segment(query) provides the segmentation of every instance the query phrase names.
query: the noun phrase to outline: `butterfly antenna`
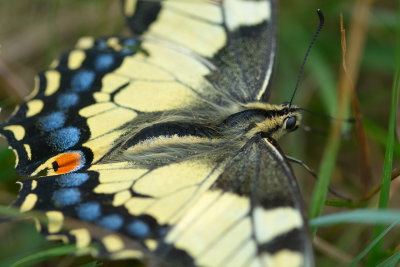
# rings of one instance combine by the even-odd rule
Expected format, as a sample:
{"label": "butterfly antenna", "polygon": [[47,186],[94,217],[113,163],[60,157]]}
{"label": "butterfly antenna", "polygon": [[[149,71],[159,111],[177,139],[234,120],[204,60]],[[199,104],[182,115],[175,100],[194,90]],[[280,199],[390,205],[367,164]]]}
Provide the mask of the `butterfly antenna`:
{"label": "butterfly antenna", "polygon": [[312,46],[314,43],[318,35],[324,24],[324,16],[321,10],[317,8],[317,12],[319,17],[320,22],[315,34],[308,48],[306,53],[299,71],[295,88],[290,101],[289,104],[289,108],[292,104],[292,102],[293,100],[298,87],[299,83],[303,70],[304,66],[310,51]]}

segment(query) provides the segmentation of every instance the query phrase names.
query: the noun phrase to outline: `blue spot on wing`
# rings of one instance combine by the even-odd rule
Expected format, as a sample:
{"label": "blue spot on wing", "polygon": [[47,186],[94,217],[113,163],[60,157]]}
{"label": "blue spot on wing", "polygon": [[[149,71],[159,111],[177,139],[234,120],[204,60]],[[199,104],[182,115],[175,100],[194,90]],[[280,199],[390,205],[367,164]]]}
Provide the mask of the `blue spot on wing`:
{"label": "blue spot on wing", "polygon": [[80,136],[80,130],[74,127],[67,127],[58,130],[54,132],[50,133],[49,138],[48,140],[50,145],[56,150],[59,151],[63,151],[75,145],[79,142]]}
{"label": "blue spot on wing", "polygon": [[67,188],[65,189],[61,189],[53,192],[52,198],[56,206],[66,206],[78,203],[81,201],[81,195],[79,189],[75,188]]}
{"label": "blue spot on wing", "polygon": [[95,64],[95,69],[98,71],[104,71],[111,67],[111,66],[114,62],[114,59],[112,55],[108,54],[102,54],[104,55],[99,55],[95,60],[94,66]]}
{"label": "blue spot on wing", "polygon": [[95,73],[92,71],[86,70],[82,70],[74,75],[72,78],[71,83],[72,90],[76,92],[79,92],[88,90],[92,85],[94,81],[95,77]]}
{"label": "blue spot on wing", "polygon": [[98,40],[97,39],[97,44],[94,46],[101,50],[104,50],[108,48],[106,47],[108,47],[106,42],[104,41],[106,40],[100,40],[102,39]]}
{"label": "blue spot on wing", "polygon": [[57,182],[59,186],[64,187],[70,187],[79,186],[81,185],[88,180],[89,176],[87,173],[68,173],[70,174],[66,174],[62,175],[56,179],[56,183]]}
{"label": "blue spot on wing", "polygon": [[97,220],[97,225],[112,230],[118,230],[123,225],[123,221],[122,217],[116,214],[111,214],[113,215],[109,215],[102,218],[98,221]]}
{"label": "blue spot on wing", "polygon": [[77,94],[73,93],[66,93],[68,94],[63,94],[58,97],[57,102],[57,107],[61,109],[65,109],[75,105],[78,103],[79,97]]}
{"label": "blue spot on wing", "polygon": [[148,235],[150,230],[149,226],[144,222],[139,220],[136,220],[128,225],[127,228],[128,231],[133,237],[142,238]]}
{"label": "blue spot on wing", "polygon": [[158,234],[161,236],[165,236],[167,232],[167,228],[165,227],[160,227],[158,230]]}
{"label": "blue spot on wing", "polygon": [[101,214],[100,205],[96,202],[89,202],[87,203],[86,203],[79,205],[76,209],[78,216],[81,220],[87,221],[91,221],[95,220],[101,216]]}
{"label": "blue spot on wing", "polygon": [[39,119],[39,126],[43,131],[48,132],[55,130],[62,127],[64,125],[66,118],[64,113],[60,111],[56,112],[54,112],[50,114]]}
{"label": "blue spot on wing", "polygon": [[133,39],[128,39],[124,41],[124,44],[127,46],[132,46],[136,45],[136,41]]}

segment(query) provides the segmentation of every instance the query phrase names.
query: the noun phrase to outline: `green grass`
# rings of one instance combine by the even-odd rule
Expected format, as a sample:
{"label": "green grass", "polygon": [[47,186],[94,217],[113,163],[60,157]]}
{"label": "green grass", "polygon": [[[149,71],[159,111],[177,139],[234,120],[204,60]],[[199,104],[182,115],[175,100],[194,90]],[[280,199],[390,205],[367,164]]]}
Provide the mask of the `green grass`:
{"label": "green grass", "polygon": [[356,210],[344,212],[340,212],[328,215],[324,215],[310,220],[310,226],[315,227],[324,227],[337,224],[344,223],[371,224],[377,224],[381,225],[388,224],[393,224],[395,225],[400,224],[400,210],[383,210],[361,209],[356,209]]}
{"label": "green grass", "polygon": [[[346,219],[335,221],[333,218],[339,219],[344,214],[336,212],[359,207],[374,209],[378,200],[362,201],[362,187],[359,178],[359,149],[354,133],[350,132],[350,138],[340,140],[340,136],[329,135],[329,122],[313,118],[305,113],[305,123],[317,131],[322,129],[326,134],[322,137],[312,133],[306,135],[300,133],[302,141],[298,142],[295,137],[290,140],[288,146],[285,150],[309,163],[315,169],[319,161],[319,180],[314,188],[310,188],[310,181],[303,181],[303,191],[308,195],[313,191],[313,198],[309,200],[310,208],[311,225],[318,237],[329,242],[332,246],[355,260],[366,247],[372,248],[377,235],[373,236],[372,226],[381,217],[367,216],[361,212],[369,212],[360,209],[348,214]],[[389,116],[391,103],[392,115],[396,108],[394,104],[397,97],[390,94],[390,82],[393,76],[393,55],[395,50],[394,41],[389,35],[397,31],[396,11],[385,6],[385,2],[380,2],[381,5],[372,6],[371,24],[366,41],[365,51],[362,57],[360,72],[356,87],[366,125],[367,138],[372,151],[373,186],[380,184],[379,173],[385,168],[386,186],[392,167],[398,166],[399,154],[399,140],[395,140],[387,146],[387,140],[394,136],[394,118]],[[298,101],[309,109],[337,117],[340,112],[337,107],[338,71],[341,67],[340,35],[338,14],[340,10],[344,14],[345,26],[348,30],[351,16],[351,3],[337,1],[336,4],[330,3],[331,9],[327,10],[322,5],[316,6],[323,10],[327,19],[326,26],[313,48],[310,59],[307,63],[303,85],[299,92]],[[278,72],[278,85],[284,79],[284,85],[277,90],[283,90],[293,84],[290,77],[295,73],[291,64],[285,61],[300,62],[299,53],[308,42],[304,36],[307,31],[296,16],[297,13],[304,14],[306,9],[316,3],[303,7],[298,6],[282,12],[288,13],[281,25],[288,33],[282,32],[280,51],[285,48],[284,63],[278,63]],[[371,267],[386,258],[395,260],[397,241],[400,236],[398,231],[393,229],[390,236],[382,235],[381,240],[385,240],[385,244],[380,250],[379,257],[373,259]],[[322,253],[316,248],[317,266],[341,266],[346,263],[330,255]],[[350,203],[340,200],[335,200],[334,196],[327,194],[328,184],[356,201]],[[399,208],[395,190],[389,202],[391,208]],[[390,221],[381,221],[379,228],[384,229],[385,225],[399,217],[399,213],[393,213]],[[329,221],[330,227],[321,227],[322,219]],[[308,34],[310,39],[315,26],[309,26]],[[366,257],[359,258],[361,266],[366,263]],[[344,220],[358,224],[352,226],[344,224]],[[321,214],[333,213],[331,218],[327,216],[317,217]],[[323,204],[327,202],[336,207],[328,207]],[[313,10],[309,10],[311,19]],[[309,92],[311,86],[315,92]],[[382,195],[389,196],[387,191]],[[314,25],[318,24],[314,18]],[[306,96],[301,96],[301,91]]]}
{"label": "green grass", "polygon": [[377,265],[377,267],[393,267],[397,266],[400,260],[400,251],[397,251],[389,257]]}
{"label": "green grass", "polygon": [[[378,244],[382,241],[385,236],[393,227],[398,226],[398,221],[394,223],[393,223],[388,227],[380,232],[378,236],[369,244],[367,248],[366,248],[351,262],[350,266],[356,266],[361,260],[364,257],[371,251],[375,248],[379,246],[376,245]],[[378,260],[376,259],[372,259],[371,264],[375,267]],[[393,261],[395,263],[396,259],[391,258],[393,259],[390,261]],[[396,217],[399,218],[399,216]],[[393,256],[389,257],[390,258]]]}
{"label": "green grass", "polygon": [[[396,220],[400,207],[399,181],[392,182],[390,195],[388,188],[388,179],[391,169],[399,166],[400,144],[394,133],[395,92],[390,88],[398,88],[393,80],[397,81],[399,75],[393,72],[393,66],[399,67],[399,63],[395,64],[394,55],[399,53],[394,37],[399,28],[397,20],[398,14],[394,1],[382,0],[372,5],[370,25],[367,33],[365,49],[362,55],[356,88],[364,118],[367,137],[371,152],[372,187],[381,184],[384,171],[383,192],[368,201],[362,200],[362,183],[360,179],[360,148],[352,126],[348,136],[333,141],[329,134],[331,122],[306,113],[302,122],[312,128],[311,132],[298,131],[280,141],[285,152],[304,161],[321,175],[317,185],[308,173],[297,166],[293,166],[304,196],[305,205],[309,210],[312,218],[309,223],[317,230],[316,235],[337,250],[363,266],[368,263],[374,265],[379,263],[393,266],[399,261],[398,242],[400,238],[399,226],[395,226],[386,234],[381,234],[383,230]],[[125,32],[117,1],[77,1],[25,0],[21,1],[3,1],[0,5],[0,24],[8,27],[0,27],[0,39],[2,43],[1,57],[20,83],[32,89],[34,74],[43,69],[64,50],[71,48],[79,37],[84,35],[101,36]],[[325,13],[326,23],[311,52],[295,102],[299,106],[324,114],[337,116],[337,91],[342,58],[340,45],[339,12],[343,12],[346,29],[351,21],[354,1],[291,1],[280,2],[279,19],[279,36],[277,64],[271,98],[271,103],[281,103],[289,100],[294,86],[301,61],[318,23],[316,8],[321,8]],[[106,261],[97,261],[89,256],[71,257],[65,255],[75,250],[69,245],[61,245],[47,241],[37,233],[31,221],[15,221],[0,224],[0,236],[4,241],[0,243],[0,266],[11,264],[23,259],[32,260],[25,264],[56,266],[95,266],[113,264]],[[14,182],[18,177],[14,171],[14,157],[4,140],[0,139],[0,203],[4,208],[15,199],[18,189]],[[15,104],[21,101],[20,95],[4,76],[0,75],[0,121],[7,119]],[[342,258],[333,256],[332,250],[315,246],[316,266],[344,266],[349,263]],[[326,192],[328,184],[341,193],[356,201],[349,205]],[[382,207],[388,206],[390,210],[377,214],[375,210],[378,204]],[[380,222],[380,226],[374,231],[373,224]],[[336,207],[324,205],[332,202]],[[120,262],[126,266],[133,262]]]}
{"label": "green grass", "polygon": [[68,255],[76,253],[85,254],[89,254],[90,250],[90,247],[84,249],[80,249],[76,248],[76,246],[72,244],[68,245],[61,244],[57,244],[50,247],[51,248],[41,249],[38,252],[30,253],[26,256],[15,260],[11,260],[9,266],[15,267],[22,266],[30,266],[43,261],[56,257],[64,255]]}
{"label": "green grass", "polygon": [[[393,85],[391,106],[388,131],[384,164],[383,168],[382,183],[380,194],[379,203],[379,209],[386,209],[389,204],[390,193],[391,175],[392,170],[395,133],[396,121],[396,113],[398,109],[399,86],[400,76],[400,18],[398,18],[397,39],[395,68]],[[383,240],[379,240],[376,245],[372,247],[370,256],[368,264],[371,266],[375,266],[378,261],[382,258],[381,253],[382,255]],[[381,225],[375,225],[373,237],[378,238],[384,231],[383,226]],[[400,5],[398,8],[398,15],[400,15]],[[397,2],[400,4],[400,1]]]}

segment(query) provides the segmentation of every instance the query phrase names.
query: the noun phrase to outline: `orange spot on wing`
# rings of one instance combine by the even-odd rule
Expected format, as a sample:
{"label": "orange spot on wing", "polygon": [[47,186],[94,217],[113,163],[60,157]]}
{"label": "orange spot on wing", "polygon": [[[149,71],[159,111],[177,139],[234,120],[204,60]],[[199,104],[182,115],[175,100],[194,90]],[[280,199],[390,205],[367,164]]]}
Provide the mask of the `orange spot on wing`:
{"label": "orange spot on wing", "polygon": [[80,153],[76,152],[69,152],[56,157],[55,162],[53,165],[54,170],[56,174],[62,174],[70,172],[76,170],[82,163],[82,157]]}

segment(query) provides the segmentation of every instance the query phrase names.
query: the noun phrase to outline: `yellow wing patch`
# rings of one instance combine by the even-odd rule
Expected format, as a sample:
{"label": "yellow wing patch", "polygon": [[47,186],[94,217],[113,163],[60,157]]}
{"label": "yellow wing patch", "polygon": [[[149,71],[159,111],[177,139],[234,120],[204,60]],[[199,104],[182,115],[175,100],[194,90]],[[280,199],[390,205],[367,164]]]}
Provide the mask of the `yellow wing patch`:
{"label": "yellow wing patch", "polygon": [[28,110],[26,114],[26,118],[34,116],[41,112],[44,106],[44,104],[42,100],[38,99],[33,99],[35,100],[31,100],[26,103],[27,105]]}
{"label": "yellow wing patch", "polygon": [[136,168],[131,162],[119,162],[117,163],[99,164],[91,166],[89,170],[98,171],[99,173],[99,180],[101,184],[112,183],[118,182],[133,181],[137,178],[141,176],[149,170],[145,169],[140,169]]}
{"label": "yellow wing patch", "polygon": [[32,193],[27,195],[23,203],[21,204],[20,209],[21,212],[25,212],[31,210],[35,205],[38,200],[38,196],[35,194]]}
{"label": "yellow wing patch", "polygon": [[102,241],[106,249],[110,252],[114,252],[122,249],[123,247],[124,249],[124,244],[120,237],[116,235],[108,235],[102,239]]}
{"label": "yellow wing patch", "polygon": [[91,236],[89,231],[85,228],[81,228],[79,229],[75,229],[70,231],[69,233],[76,238],[76,246],[79,248],[88,247],[86,246],[90,245],[91,240]]}
{"label": "yellow wing patch", "polygon": [[92,47],[93,47],[95,41],[93,37],[89,37],[88,36],[84,37],[81,37],[78,41],[76,45],[76,48],[81,49],[88,49]]}
{"label": "yellow wing patch", "polygon": [[64,216],[60,211],[48,211],[47,213],[46,211],[46,216],[48,219],[48,229],[49,233],[55,233],[59,232],[62,228],[63,224]]}
{"label": "yellow wing patch", "polygon": [[58,89],[60,87],[60,83],[61,75],[58,71],[53,70],[49,70],[45,72],[44,72],[47,82],[47,86],[45,92],[44,91],[45,96],[49,96],[54,94]]}
{"label": "yellow wing patch", "polygon": [[[165,4],[165,8],[163,8],[156,23],[152,24],[148,32],[143,36],[151,36],[163,40],[167,40],[185,47],[189,48],[202,56],[211,57],[226,43],[227,38],[222,26],[220,25],[197,19],[194,19],[189,14],[182,13],[175,9],[177,3],[172,3],[167,1]],[[209,10],[211,15],[215,15],[216,19],[220,21],[222,16],[219,8],[210,6],[204,7]],[[201,4],[191,3],[182,3],[188,5],[188,7],[181,7],[181,9],[188,9],[197,10],[192,8],[195,6],[202,6]],[[175,29],[172,34],[171,29]],[[198,34],[200,33],[208,33],[206,34]]]}
{"label": "yellow wing patch", "polygon": [[254,219],[255,235],[258,241],[261,243],[267,242],[284,233],[297,228],[301,228],[303,225],[303,220],[301,215],[298,210],[290,207],[282,207],[266,211],[261,208],[256,208],[254,212]]}
{"label": "yellow wing patch", "polygon": [[86,57],[86,54],[81,50],[74,50],[69,54],[68,63],[68,68],[72,70],[78,69],[82,64]]}
{"label": "yellow wing patch", "polygon": [[10,125],[3,128],[4,129],[10,131],[13,133],[15,139],[18,141],[22,140],[25,136],[25,128],[23,126],[19,125]]}
{"label": "yellow wing patch", "polygon": [[[137,116],[136,112],[115,106],[115,109],[108,109],[107,112],[98,112],[94,115],[87,118],[87,123],[91,130],[90,140],[94,139],[107,133],[111,132],[110,130],[116,129],[129,122],[133,120]],[[97,106],[92,106],[86,109],[86,113],[95,113],[99,110]]]}
{"label": "yellow wing patch", "polygon": [[[294,266],[292,267],[300,266],[298,267],[303,266],[304,260],[303,254],[285,249],[282,250],[273,255],[265,253],[264,252],[261,256],[262,262],[263,263],[267,266]],[[258,266],[263,266],[262,264]]]}
{"label": "yellow wing patch", "polygon": [[224,3],[224,8],[226,15],[226,23],[231,32],[241,26],[250,26],[259,24],[265,21],[270,19],[271,13],[271,9],[270,2],[268,1],[229,0],[225,0]]}
{"label": "yellow wing patch", "polygon": [[173,164],[156,169],[143,177],[134,184],[133,190],[138,193],[151,196],[154,198],[140,198],[134,197],[124,204],[131,214],[136,215],[144,213],[151,215],[161,224],[168,223],[173,224],[191,205],[201,194],[207,190],[220,174],[221,169],[214,169],[214,166],[208,165],[201,161],[187,161]]}
{"label": "yellow wing patch", "polygon": [[[167,82],[137,81],[133,82],[122,91],[115,96],[115,101],[120,105],[132,108],[144,112],[149,112],[166,111],[174,109],[181,109],[195,104],[196,95],[188,88],[176,82]],[[142,101],[146,98],[146,102]]]}

